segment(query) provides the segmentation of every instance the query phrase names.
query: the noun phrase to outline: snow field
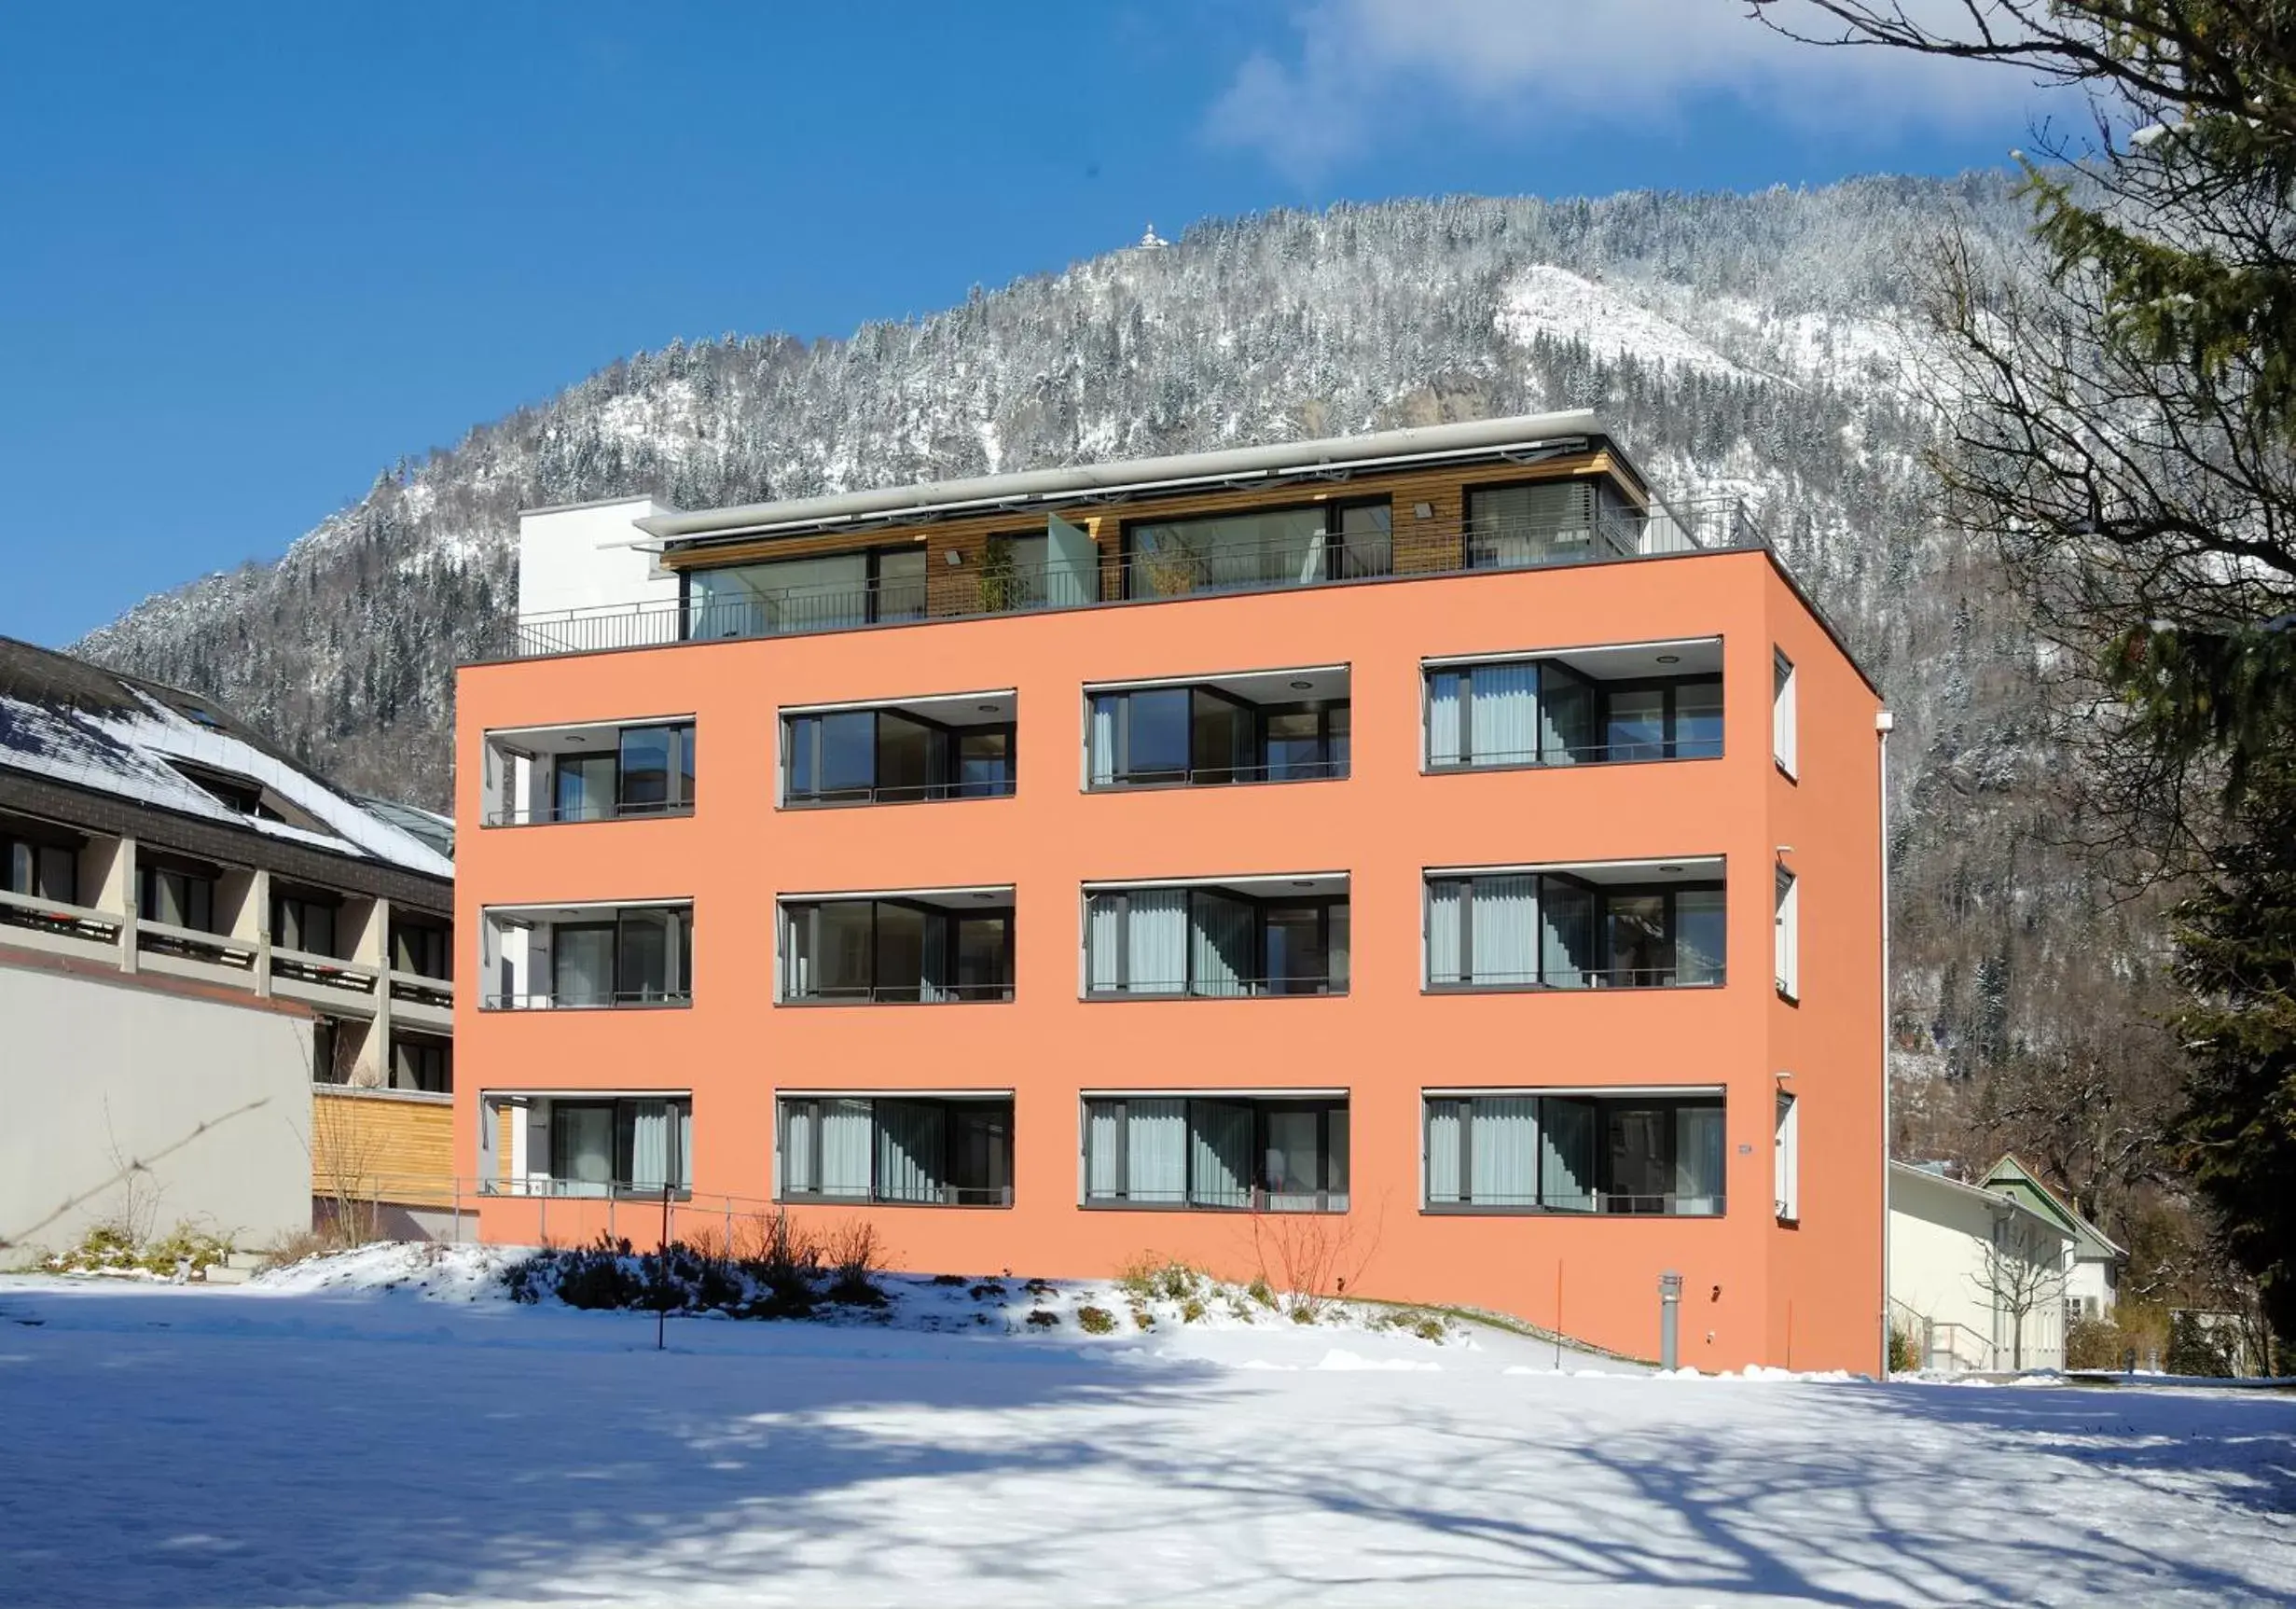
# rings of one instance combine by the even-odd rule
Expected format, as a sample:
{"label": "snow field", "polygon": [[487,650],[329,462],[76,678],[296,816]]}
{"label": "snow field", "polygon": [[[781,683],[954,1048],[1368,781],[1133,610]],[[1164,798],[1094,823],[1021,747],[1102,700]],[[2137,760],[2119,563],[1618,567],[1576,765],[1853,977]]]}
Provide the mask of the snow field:
{"label": "snow field", "polygon": [[[887,1313],[800,1324],[672,1318],[658,1354],[653,1315],[513,1304],[499,1294],[503,1251],[371,1248],[227,1290],[31,1278],[0,1281],[0,1602],[29,1604],[729,1603],[2278,1603],[2296,1592],[2296,1400],[2250,1394],[2007,1386],[1984,1391],[1796,1377],[1653,1379],[1498,1329],[1463,1325],[1438,1343],[1390,1326],[1206,1319],[1139,1330],[1116,1287],[1082,1282],[978,1298],[965,1286],[896,1277]],[[1096,1304],[1123,1321],[1107,1336],[1084,1335],[1072,1315]],[[1026,1325],[1038,1306],[1063,1315],[1050,1331]]]}

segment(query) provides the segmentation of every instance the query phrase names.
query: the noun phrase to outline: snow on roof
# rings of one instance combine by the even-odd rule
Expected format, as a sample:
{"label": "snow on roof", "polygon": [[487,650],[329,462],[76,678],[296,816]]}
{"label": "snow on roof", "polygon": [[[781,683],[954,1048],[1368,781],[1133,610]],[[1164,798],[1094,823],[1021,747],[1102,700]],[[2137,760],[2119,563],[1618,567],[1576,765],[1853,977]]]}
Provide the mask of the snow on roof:
{"label": "snow on roof", "polygon": [[[244,734],[207,700],[135,680],[30,645],[0,639],[0,767],[350,857],[381,862],[420,875],[451,880],[453,862],[411,831],[371,811]],[[260,784],[316,825],[313,828],[247,814],[196,784],[174,761]]]}

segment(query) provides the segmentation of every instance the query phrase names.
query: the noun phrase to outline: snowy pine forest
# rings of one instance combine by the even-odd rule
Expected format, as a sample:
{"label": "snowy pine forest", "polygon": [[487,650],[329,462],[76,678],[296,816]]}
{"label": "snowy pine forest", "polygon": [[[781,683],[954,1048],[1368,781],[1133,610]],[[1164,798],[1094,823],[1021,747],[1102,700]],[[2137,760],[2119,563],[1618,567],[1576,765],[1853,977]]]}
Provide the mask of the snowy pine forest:
{"label": "snowy pine forest", "polygon": [[[1899,715],[1892,748],[1897,1042],[1908,1075],[2041,1058],[2137,1053],[2152,969],[2135,912],[2112,906],[2054,842],[2061,763],[2041,712],[2037,650],[1979,551],[1933,521],[1919,454],[1933,423],[1915,395],[1923,349],[1914,270],[1947,221],[2011,246],[2027,219],[2002,179],[1868,179],[1806,192],[1394,201],[1199,224],[1171,244],[1116,250],[912,322],[871,325],[842,342],[734,335],[623,358],[560,395],[383,472],[367,495],[294,543],[283,558],[155,597],[76,646],[104,663],[210,692],[344,784],[436,806],[450,804],[452,668],[508,643],[520,506],[647,492],[689,507],[1115,457],[1591,404],[1664,489],[1683,495],[1737,492],[1838,625]],[[1927,1109],[1921,1089],[1954,1082],[1910,1076],[1899,1146],[1985,1163],[1999,1135]]]}

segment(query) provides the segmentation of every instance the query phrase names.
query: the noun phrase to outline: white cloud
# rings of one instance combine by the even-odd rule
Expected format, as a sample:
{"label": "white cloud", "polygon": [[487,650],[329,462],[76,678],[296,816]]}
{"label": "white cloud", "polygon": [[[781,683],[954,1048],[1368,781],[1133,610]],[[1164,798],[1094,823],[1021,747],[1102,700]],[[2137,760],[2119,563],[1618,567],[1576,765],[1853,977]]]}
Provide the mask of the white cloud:
{"label": "white cloud", "polygon": [[[1496,118],[1512,133],[1535,130],[1557,117],[1615,128],[1666,123],[1688,93],[1729,94],[1810,129],[1954,128],[2011,121],[2043,99],[2027,75],[2012,68],[1960,62],[1874,47],[1829,49],[1785,40],[1750,17],[1749,0],[1319,0],[1293,18],[1299,47],[1289,60],[1257,51],[1243,63],[1210,114],[1209,132],[1223,143],[1257,148],[1284,172],[1307,178],[1376,143],[1384,127]],[[1946,27],[1966,16],[1965,0],[1905,0],[1908,15]],[[1796,0],[1783,0],[1774,10],[1781,22],[1823,35],[1828,19]]]}

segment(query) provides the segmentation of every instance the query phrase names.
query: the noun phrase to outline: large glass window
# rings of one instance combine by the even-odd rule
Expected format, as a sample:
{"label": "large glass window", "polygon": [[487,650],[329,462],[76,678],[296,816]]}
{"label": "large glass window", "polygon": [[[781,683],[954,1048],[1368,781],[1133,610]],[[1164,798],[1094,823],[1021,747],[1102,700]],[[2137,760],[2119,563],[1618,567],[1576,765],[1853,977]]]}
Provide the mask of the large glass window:
{"label": "large glass window", "polygon": [[450,931],[443,925],[394,917],[391,930],[394,970],[439,980],[452,978]]}
{"label": "large glass window", "polygon": [[1126,595],[1134,598],[1169,597],[1202,591],[1265,589],[1388,573],[1392,567],[1390,506],[1383,500],[1354,505],[1316,506],[1129,522],[1124,527]]}
{"label": "large glass window", "polygon": [[1128,1095],[1084,1102],[1086,1205],[1343,1213],[1349,1205],[1349,1111],[1345,1100]]}
{"label": "large glass window", "polygon": [[785,803],[794,806],[854,803],[892,803],[1010,796],[1014,790],[1015,724],[953,727],[905,710],[884,709],[792,714],[783,720]]}
{"label": "large glass window", "polygon": [[1232,888],[1196,887],[1088,892],[1086,911],[1087,995],[1100,997],[1173,996],[1224,998],[1270,994],[1344,994],[1349,989],[1349,907],[1345,896],[1292,897]]}
{"label": "large glass window", "polygon": [[1597,885],[1571,874],[1520,872],[1428,880],[1425,952],[1430,989],[1715,986],[1724,981],[1726,905],[1722,884],[1712,882],[1658,886]]}
{"label": "large glass window", "polygon": [[929,570],[924,548],[914,546],[856,553],[844,553],[694,570],[684,573],[685,634],[690,640],[711,640],[847,629],[868,624],[919,619],[926,617]]}
{"label": "large glass window", "polygon": [[422,1035],[396,1034],[393,1038],[392,1088],[400,1090],[444,1094],[452,1092],[451,1040]]}
{"label": "large glass window", "polygon": [[1721,1097],[1509,1095],[1429,1097],[1425,1103],[1423,1171],[1428,1208],[1440,1211],[1536,1211],[1606,1214],[1719,1214],[1724,1206],[1724,1122]]}
{"label": "large glass window", "polygon": [[1466,494],[1468,566],[1475,568],[1525,567],[1633,556],[1639,550],[1641,516],[1607,479],[1555,479],[1512,486],[1470,488]]}
{"label": "large glass window", "polygon": [[1427,764],[1431,770],[1709,757],[1722,754],[1722,687],[1718,676],[1599,682],[1557,661],[1520,660],[1431,668],[1426,676]]}
{"label": "large glass window", "polygon": [[1092,788],[1320,780],[1349,774],[1351,706],[1344,700],[1286,704],[1256,704],[1210,686],[1131,689],[1092,695],[1089,707],[1087,776]]}
{"label": "large glass window", "polygon": [[275,946],[313,955],[337,957],[337,903],[332,899],[290,891],[274,893],[271,915],[271,940]]}
{"label": "large glass window", "polygon": [[560,822],[602,821],[624,816],[677,813],[691,810],[695,800],[694,728],[689,722],[621,728],[610,753],[561,753],[551,757],[551,818]]}
{"label": "large glass window", "polygon": [[551,1005],[562,1007],[679,1005],[690,1002],[691,912],[684,908],[645,908],[622,911],[599,920],[559,922],[543,931],[539,941],[547,946],[552,976]]}
{"label": "large glass window", "polygon": [[0,887],[9,893],[64,905],[77,905],[76,851],[73,846],[58,841],[42,841],[0,832]]}
{"label": "large glass window", "polygon": [[1012,1205],[1014,1104],[1010,1097],[953,1099],[883,1095],[823,1097],[784,1095],[777,1104],[778,1198],[784,1200],[840,1200],[942,1205],[1003,1206]]}
{"label": "large glass window", "polygon": [[144,919],[177,927],[209,933],[215,932],[214,902],[216,883],[212,874],[148,863],[139,867],[139,913]]}
{"label": "large glass window", "polygon": [[548,1193],[574,1196],[638,1195],[658,1197],[666,1188],[680,1199],[691,1194],[692,1103],[689,1098],[636,1097],[601,1100],[552,1099],[539,1105],[539,1114],[547,1125]]}
{"label": "large glass window", "polygon": [[1012,999],[1012,911],[1009,904],[975,910],[894,898],[794,902],[782,906],[782,1000],[786,1002],[943,1004]]}

